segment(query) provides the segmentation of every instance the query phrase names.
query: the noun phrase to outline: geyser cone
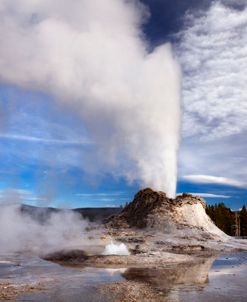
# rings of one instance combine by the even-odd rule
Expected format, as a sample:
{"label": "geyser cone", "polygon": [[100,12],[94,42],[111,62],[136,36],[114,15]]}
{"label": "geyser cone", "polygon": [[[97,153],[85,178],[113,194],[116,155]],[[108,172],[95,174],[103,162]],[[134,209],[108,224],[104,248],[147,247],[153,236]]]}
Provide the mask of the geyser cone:
{"label": "geyser cone", "polygon": [[112,217],[108,222],[109,226],[117,228],[133,227],[142,228],[151,228],[168,233],[174,233],[182,231],[189,236],[191,231],[196,232],[200,235],[205,236],[205,234],[213,239],[214,238],[224,238],[228,236],[217,228],[205,211],[205,201],[197,196],[193,196],[189,194],[185,194],[178,196],[174,199],[168,198],[164,192],[153,191],[152,189],[147,188],[140,191],[135,195],[134,199],[130,204],[126,206],[120,214]]}

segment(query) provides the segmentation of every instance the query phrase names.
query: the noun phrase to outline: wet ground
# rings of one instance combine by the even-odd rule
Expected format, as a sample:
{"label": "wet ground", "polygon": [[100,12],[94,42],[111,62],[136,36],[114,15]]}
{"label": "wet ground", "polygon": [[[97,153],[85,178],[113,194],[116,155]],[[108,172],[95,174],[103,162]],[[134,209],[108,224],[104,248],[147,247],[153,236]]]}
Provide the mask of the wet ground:
{"label": "wet ground", "polygon": [[212,301],[223,302],[228,302],[232,301],[241,302],[247,302],[247,252],[243,252],[227,256],[222,256],[215,260],[209,272],[208,283],[201,289],[193,286],[186,288],[186,287],[181,289],[179,288],[173,290],[171,293],[178,297],[177,301],[191,302],[192,301],[208,302]]}
{"label": "wet ground", "polygon": [[[48,301],[46,302],[53,301],[59,302],[68,301],[99,301],[99,297],[95,293],[95,288],[101,284],[114,282],[124,280],[119,270],[114,270],[91,268],[82,268],[66,267],[47,261],[41,259],[35,256],[28,255],[13,254],[11,255],[1,255],[0,260],[0,288],[0,301]],[[16,294],[12,295],[13,290]]]}
{"label": "wet ground", "polygon": [[[197,259],[195,263],[185,264],[172,264],[160,270],[158,267],[152,269],[136,268],[116,268],[118,269],[100,268],[66,267],[47,261],[41,259],[35,256],[15,254],[9,255],[0,255],[0,301],[44,301],[61,302],[65,301],[76,302],[99,301],[103,302],[112,301],[139,301],[165,301],[176,302],[180,301],[189,302],[197,301],[204,302],[217,301],[221,302],[236,301],[247,301],[247,288],[246,284],[247,276],[247,252],[241,252],[231,255],[221,256],[216,259],[214,258]],[[126,285],[133,291],[125,291]],[[145,290],[145,294],[141,297],[141,291]]]}

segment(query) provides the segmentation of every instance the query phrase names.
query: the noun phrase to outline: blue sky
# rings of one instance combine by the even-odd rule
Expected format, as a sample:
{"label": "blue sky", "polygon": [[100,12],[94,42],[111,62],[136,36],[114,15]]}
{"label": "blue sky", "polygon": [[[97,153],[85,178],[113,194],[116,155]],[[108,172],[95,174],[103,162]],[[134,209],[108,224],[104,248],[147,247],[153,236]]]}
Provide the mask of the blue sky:
{"label": "blue sky", "polygon": [[[246,139],[247,121],[246,78],[247,51],[246,46],[246,9],[243,1],[180,1],[142,0],[149,10],[149,17],[142,27],[146,40],[151,49],[165,42],[170,42],[181,66],[183,76],[182,93],[182,102],[183,114],[181,143],[179,152],[177,193],[184,192],[200,193],[210,203],[223,202],[234,210],[247,203]],[[76,108],[60,101],[63,97],[63,93],[54,95],[40,84],[27,84],[20,80],[16,81],[0,75],[0,158],[1,162],[0,175],[0,199],[4,202],[18,201],[39,206],[74,207],[91,207],[118,206],[129,201],[140,187],[140,181],[127,179],[126,174],[106,169],[100,160],[107,154],[101,153],[97,157],[89,156],[96,153],[94,144],[91,139],[87,122]],[[120,159],[122,168],[130,165]],[[11,64],[0,60],[0,64]],[[23,74],[30,72],[23,69]],[[109,124],[107,131],[112,131]]]}

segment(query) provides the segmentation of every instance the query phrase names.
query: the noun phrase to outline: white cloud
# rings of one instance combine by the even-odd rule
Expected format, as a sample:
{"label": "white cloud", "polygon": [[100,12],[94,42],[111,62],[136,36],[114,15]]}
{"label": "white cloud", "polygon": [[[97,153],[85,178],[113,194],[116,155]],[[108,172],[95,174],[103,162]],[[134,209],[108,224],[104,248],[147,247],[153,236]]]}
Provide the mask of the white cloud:
{"label": "white cloud", "polygon": [[47,198],[43,197],[36,196],[33,191],[29,190],[22,189],[16,188],[5,188],[0,190],[0,205],[3,205],[8,204],[6,205],[15,204],[19,204],[27,202],[38,202],[36,203],[43,202],[41,203],[46,202],[49,200]]}
{"label": "white cloud", "polygon": [[[204,193],[198,193],[190,192],[187,194],[191,194],[193,195],[202,197],[207,198],[220,198],[227,199],[231,197],[232,196],[218,194]],[[183,193],[181,193],[176,194],[179,195]]]}
{"label": "white cloud", "polygon": [[209,10],[199,15],[188,15],[188,26],[181,34],[181,40],[178,46],[178,51],[183,69],[183,82],[184,124],[183,131],[185,137],[198,136],[203,140],[212,140],[231,135],[241,133],[247,129],[247,61],[247,8],[240,10],[235,10],[224,5],[217,1],[214,2]]}
{"label": "white cloud", "polygon": [[103,206],[109,207],[113,207],[113,203],[117,203],[117,205],[114,206],[118,207],[120,205],[119,204],[123,204],[127,202],[130,198],[126,192],[116,191],[114,192],[108,192],[102,193],[104,192],[94,193],[77,193],[76,196],[79,197],[81,202],[94,202],[107,203],[107,204]]}
{"label": "white cloud", "polygon": [[106,204],[105,207],[114,208],[118,208],[121,206],[114,204]]}
{"label": "white cloud", "polygon": [[[247,124],[247,31],[247,7],[236,10],[229,6],[225,6],[219,1],[213,1],[211,6],[207,11],[195,12],[187,16],[186,28],[179,34],[180,42],[177,49],[183,71],[183,106],[184,110],[183,121],[183,138],[180,152],[179,169],[179,175],[194,175],[189,181],[220,183],[237,187],[246,188],[247,180],[247,165],[246,146]],[[207,175],[221,175],[226,177],[216,177]]]}
{"label": "white cloud", "polygon": [[101,197],[114,196],[112,197],[116,196],[120,196],[125,194],[125,192],[120,191],[118,192],[107,192],[91,193],[77,193],[76,196],[87,197]]}
{"label": "white cloud", "polygon": [[27,196],[31,194],[31,191],[23,189],[13,188],[7,188],[0,190],[0,193],[2,197],[5,194],[14,194],[22,196]]}
{"label": "white cloud", "polygon": [[204,184],[202,183],[208,184],[212,184],[227,185],[241,188],[245,188],[247,187],[247,183],[234,179],[223,177],[207,175],[186,175],[181,178],[183,179],[190,182],[195,183],[199,183]]}
{"label": "white cloud", "polygon": [[193,174],[196,175],[200,174],[209,175],[219,175],[234,179],[247,183],[247,168],[246,164],[247,160],[246,151],[246,138],[247,132],[240,135],[227,137],[223,139],[219,139],[212,142],[208,142],[200,141],[198,137],[184,139],[180,149],[179,172],[180,176]]}
{"label": "white cloud", "polygon": [[6,134],[0,133],[0,138],[11,140],[23,141],[30,142],[36,142],[48,144],[52,144],[71,145],[86,145],[91,144],[89,141],[85,140],[78,141],[72,140],[65,140],[53,138],[37,137],[25,135],[15,134]]}

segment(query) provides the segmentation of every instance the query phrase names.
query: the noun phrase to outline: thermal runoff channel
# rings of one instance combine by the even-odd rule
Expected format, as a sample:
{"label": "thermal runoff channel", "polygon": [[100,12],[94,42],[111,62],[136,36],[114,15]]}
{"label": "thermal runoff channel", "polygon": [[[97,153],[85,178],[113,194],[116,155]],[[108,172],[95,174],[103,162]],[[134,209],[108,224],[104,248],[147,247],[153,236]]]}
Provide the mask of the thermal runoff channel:
{"label": "thermal runoff channel", "polygon": [[[91,170],[109,172],[125,177],[129,181],[139,181],[142,186],[150,186],[155,189],[165,191],[169,197],[175,197],[177,173],[177,152],[179,145],[180,113],[180,70],[169,44],[161,45],[151,51],[142,31],[142,26],[149,16],[147,8],[137,1],[110,0],[54,1],[43,0],[29,1],[18,0],[14,1],[2,0],[0,8],[0,37],[8,37],[0,47],[0,75],[1,81],[27,89],[41,91],[53,96],[57,101],[73,108],[81,115],[83,122],[88,130],[93,148],[88,155]],[[87,171],[87,163],[82,167]]]}

